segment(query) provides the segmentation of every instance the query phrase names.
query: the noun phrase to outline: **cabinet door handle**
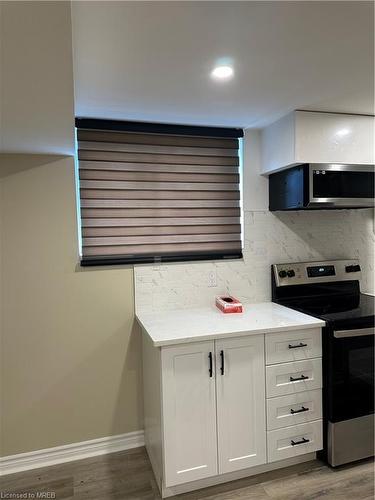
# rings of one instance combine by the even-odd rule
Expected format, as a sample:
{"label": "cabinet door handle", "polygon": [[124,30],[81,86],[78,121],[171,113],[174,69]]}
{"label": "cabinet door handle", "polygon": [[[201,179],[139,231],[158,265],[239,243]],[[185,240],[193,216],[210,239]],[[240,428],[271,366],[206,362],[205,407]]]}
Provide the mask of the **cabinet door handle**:
{"label": "cabinet door handle", "polygon": [[296,410],[291,409],[290,412],[292,414],[293,414],[309,411],[309,408],[307,408],[303,406],[300,408],[302,409]]}
{"label": "cabinet door handle", "polygon": [[295,441],[291,440],[291,445],[293,446],[303,444],[310,442],[310,440],[303,437],[302,440],[298,441]]}
{"label": "cabinet door handle", "polygon": [[209,357],[209,377],[211,378],[213,375],[213,367],[212,352],[209,352],[208,359]]}
{"label": "cabinet door handle", "polygon": [[289,344],[288,347],[290,349],[298,348],[307,347],[307,344],[300,342],[299,344],[295,345]]}
{"label": "cabinet door handle", "polygon": [[221,375],[224,375],[224,352],[222,349],[220,352],[221,364],[221,365],[220,372],[221,370]]}
{"label": "cabinet door handle", "polygon": [[299,377],[295,377],[297,378],[290,377],[290,382],[298,381],[303,380],[309,379],[309,377],[308,376],[304,376],[303,374]]}

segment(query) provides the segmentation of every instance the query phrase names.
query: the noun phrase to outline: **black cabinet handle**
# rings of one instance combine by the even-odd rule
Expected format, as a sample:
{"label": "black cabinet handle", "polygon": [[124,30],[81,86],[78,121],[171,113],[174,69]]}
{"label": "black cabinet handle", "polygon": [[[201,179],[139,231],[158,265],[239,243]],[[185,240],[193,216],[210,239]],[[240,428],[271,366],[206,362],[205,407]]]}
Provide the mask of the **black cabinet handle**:
{"label": "black cabinet handle", "polygon": [[310,442],[310,440],[305,438],[301,438],[303,439],[300,441],[295,441],[291,440],[291,445],[293,446],[303,444]]}
{"label": "black cabinet handle", "polygon": [[309,408],[307,408],[303,406],[300,408],[302,409],[296,410],[291,409],[290,412],[292,414],[293,414],[309,411]]}
{"label": "black cabinet handle", "polygon": [[221,365],[220,372],[221,370],[221,375],[224,375],[224,352],[222,349],[220,352],[221,364]]}
{"label": "black cabinet handle", "polygon": [[303,380],[309,379],[309,377],[307,376],[301,375],[301,376],[296,378],[290,377],[290,382],[298,381]]}
{"label": "black cabinet handle", "polygon": [[289,344],[288,347],[290,349],[298,348],[307,347],[307,344],[305,344],[301,342],[299,344],[295,345],[293,345]]}
{"label": "black cabinet handle", "polygon": [[211,378],[213,375],[213,367],[212,356],[212,352],[209,352],[208,359],[209,357],[209,377]]}

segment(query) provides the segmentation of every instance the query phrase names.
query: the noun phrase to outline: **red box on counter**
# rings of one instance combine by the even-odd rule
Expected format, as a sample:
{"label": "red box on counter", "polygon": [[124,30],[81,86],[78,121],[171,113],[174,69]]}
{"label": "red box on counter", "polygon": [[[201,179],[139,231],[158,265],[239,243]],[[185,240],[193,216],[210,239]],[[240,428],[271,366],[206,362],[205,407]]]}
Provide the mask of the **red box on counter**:
{"label": "red box on counter", "polygon": [[224,313],[239,313],[243,312],[242,304],[235,297],[231,296],[217,296],[215,300],[215,303],[218,308]]}

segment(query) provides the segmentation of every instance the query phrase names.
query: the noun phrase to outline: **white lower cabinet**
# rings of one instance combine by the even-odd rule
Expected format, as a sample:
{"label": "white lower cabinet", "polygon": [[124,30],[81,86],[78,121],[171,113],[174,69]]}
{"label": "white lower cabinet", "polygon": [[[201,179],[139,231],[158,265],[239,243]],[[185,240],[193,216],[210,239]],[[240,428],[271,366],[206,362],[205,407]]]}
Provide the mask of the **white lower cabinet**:
{"label": "white lower cabinet", "polygon": [[216,342],[216,367],[218,447],[219,467],[219,473],[226,473],[266,463],[266,443],[265,404],[264,355],[264,335],[255,335],[254,336],[220,340]]}
{"label": "white lower cabinet", "polygon": [[265,463],[266,457],[265,381],[264,376],[264,335],[249,336],[218,341],[194,343],[162,349],[163,432],[164,440],[164,466],[166,487],[188,482]]}
{"label": "white lower cabinet", "polygon": [[279,396],[321,388],[322,386],[322,367],[321,358],[271,365],[266,367],[266,387],[267,397],[272,397]]}
{"label": "white lower cabinet", "polygon": [[[146,333],[143,340],[143,366],[145,433],[145,441],[157,483],[164,497],[218,482],[220,475],[227,474],[228,480],[248,474],[262,472],[282,465],[271,463],[316,451],[322,448],[321,357],[314,357],[290,362],[290,351],[301,350],[297,358],[320,354],[320,328],[304,332],[281,332],[279,340],[275,333],[237,336],[155,348]],[[288,347],[294,343],[305,343],[309,347]]]}
{"label": "white lower cabinet", "polygon": [[306,359],[320,357],[322,353],[321,334],[321,328],[314,328],[298,331],[271,333],[266,335],[266,365],[270,364],[281,363]]}
{"label": "white lower cabinet", "polygon": [[163,411],[164,463],[165,485],[170,486],[192,481],[218,474],[217,461],[216,397],[214,369],[214,341],[180,345],[162,349],[162,389]]}
{"label": "white lower cabinet", "polygon": [[320,450],[322,446],[322,363],[321,328],[270,334],[266,336],[266,386],[267,428],[267,454],[269,463],[280,461]]}
{"label": "white lower cabinet", "polygon": [[322,421],[320,420],[302,424],[267,432],[268,454],[268,461],[272,462],[304,454],[321,449],[322,447]]}
{"label": "white lower cabinet", "polygon": [[294,425],[322,418],[322,391],[318,388],[317,390],[307,391],[284,396],[267,399],[267,429],[271,430]]}

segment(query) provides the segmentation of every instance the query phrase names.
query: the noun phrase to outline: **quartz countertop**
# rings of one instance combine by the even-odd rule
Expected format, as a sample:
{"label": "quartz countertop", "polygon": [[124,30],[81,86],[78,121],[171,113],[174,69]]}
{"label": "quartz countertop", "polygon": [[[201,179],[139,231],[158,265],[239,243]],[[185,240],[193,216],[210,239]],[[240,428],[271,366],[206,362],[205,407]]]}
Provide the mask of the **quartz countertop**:
{"label": "quartz countertop", "polygon": [[265,303],[243,304],[243,313],[224,314],[214,306],[208,307],[162,311],[158,312],[152,311],[137,311],[136,316],[143,329],[150,337],[155,347],[159,347],[197,341],[202,341],[235,336],[241,336],[271,332],[280,332],[326,326],[324,321],[272,302]]}

